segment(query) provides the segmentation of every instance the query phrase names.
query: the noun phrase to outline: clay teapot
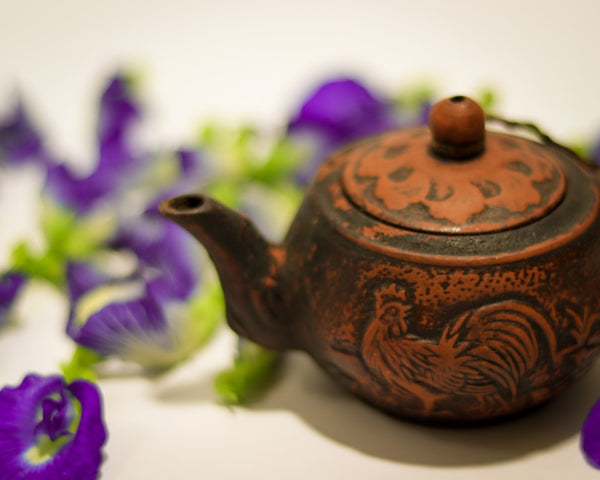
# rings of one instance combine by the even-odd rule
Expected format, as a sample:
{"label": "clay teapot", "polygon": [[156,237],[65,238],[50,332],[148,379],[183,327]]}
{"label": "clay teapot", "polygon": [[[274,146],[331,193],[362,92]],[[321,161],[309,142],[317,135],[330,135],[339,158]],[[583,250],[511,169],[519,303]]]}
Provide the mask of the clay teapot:
{"label": "clay teapot", "polygon": [[271,349],[304,349],[337,381],[373,405],[402,417],[447,422],[473,422],[510,415],[532,408],[559,393],[589,367],[600,346],[600,248],[599,189],[597,172],[546,136],[537,141],[507,133],[486,131],[483,110],[470,98],[456,95],[433,106],[428,126],[394,131],[361,141],[333,154],[317,173],[282,244],[269,244],[246,217],[201,194],[183,195],[161,203],[161,212],[190,232],[205,246],[217,269],[225,295],[228,324],[239,334]]}

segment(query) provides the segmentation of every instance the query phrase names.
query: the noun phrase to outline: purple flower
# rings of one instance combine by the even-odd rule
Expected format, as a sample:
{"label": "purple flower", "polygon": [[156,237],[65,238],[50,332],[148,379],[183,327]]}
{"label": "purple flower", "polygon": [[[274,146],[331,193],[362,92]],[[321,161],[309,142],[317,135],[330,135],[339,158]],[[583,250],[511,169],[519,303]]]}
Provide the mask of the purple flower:
{"label": "purple flower", "polygon": [[37,130],[29,116],[21,99],[18,99],[12,112],[5,118],[0,121],[0,163],[5,163],[17,165],[28,162],[39,163],[46,163],[47,160],[45,151],[43,149],[43,142],[41,136]]}
{"label": "purple flower", "polygon": [[581,446],[584,454],[590,464],[597,468],[600,468],[600,400],[592,407],[584,423],[581,434]]}
{"label": "purple flower", "polygon": [[196,254],[191,237],[177,225],[167,220],[159,214],[154,204],[143,216],[122,224],[115,238],[111,241],[110,246],[115,249],[126,249],[134,252],[140,263],[140,274],[147,282],[154,295],[162,301],[171,300],[187,300],[197,287],[200,273],[200,268],[195,260]]}
{"label": "purple flower", "polygon": [[53,163],[48,167],[46,188],[59,202],[80,212],[85,212],[122,190],[140,165],[141,157],[135,153],[131,137],[135,126],[140,117],[140,108],[133,97],[128,79],[121,75],[117,75],[110,80],[101,97],[99,118],[97,130],[97,162],[95,170],[87,176],[81,177],[71,171],[64,163]]}
{"label": "purple flower", "polygon": [[[140,107],[132,96],[130,80],[123,75],[117,74],[110,79],[101,97],[101,106],[97,130],[97,137],[101,150],[112,147],[122,147],[127,145],[129,141],[128,136],[128,129],[137,122],[140,116]],[[129,152],[126,150],[121,153],[127,156]]]}
{"label": "purple flower", "polygon": [[334,139],[344,142],[383,131],[395,125],[393,112],[391,103],[377,97],[358,81],[354,79],[344,78],[330,81],[323,84],[305,100],[298,113],[294,116],[289,125],[290,131],[307,128],[314,128]]}
{"label": "purple flower", "polygon": [[132,274],[119,278],[103,272],[92,264],[70,263],[67,269],[67,281],[71,306],[67,328],[68,335],[79,344],[91,349],[104,356],[116,356],[124,360],[133,362],[150,369],[165,368],[188,356],[199,343],[198,332],[194,330],[195,319],[189,304],[174,299],[180,294],[179,285],[173,286],[168,279],[161,278],[161,273],[153,274],[151,267],[143,266]]}
{"label": "purple flower", "polygon": [[135,265],[125,274],[117,274],[106,269],[106,262],[101,260],[96,263],[70,263],[67,268],[67,282],[71,307],[67,328],[67,334],[78,343],[105,356],[113,355],[149,368],[164,368],[187,356],[196,345],[190,302],[192,295],[197,291],[200,269],[192,238],[183,230],[159,214],[156,205],[153,201],[143,214],[122,218],[116,234],[107,244],[111,251],[133,256]]}
{"label": "purple flower", "polygon": [[318,143],[317,152],[314,158],[304,170],[300,172],[299,179],[302,183],[306,183],[313,175],[320,165],[331,152],[347,143],[394,128],[397,124],[392,103],[376,96],[357,80],[349,78],[341,78],[324,83],[304,101],[298,112],[293,116],[287,129],[293,136],[308,135]]}
{"label": "purple flower", "polygon": [[10,310],[26,280],[24,276],[18,273],[13,272],[9,272],[0,277],[0,325],[4,324],[6,321]]}
{"label": "purple flower", "polygon": [[133,277],[116,280],[102,273],[90,264],[69,264],[67,275],[71,308],[66,332],[78,343],[104,355],[117,355],[128,358],[142,343],[154,344],[158,347],[169,348],[164,343],[169,341],[168,335],[164,335],[168,328],[162,307],[156,297],[146,284],[138,278]]}
{"label": "purple flower", "polygon": [[97,478],[100,465],[103,459],[101,450],[106,440],[106,432],[103,422],[100,392],[94,384],[83,380],[79,380],[67,385],[61,376],[42,377],[37,375],[28,375],[18,387],[6,387],[0,390],[0,471],[2,478],[32,480],[56,480],[63,479],[92,480]]}

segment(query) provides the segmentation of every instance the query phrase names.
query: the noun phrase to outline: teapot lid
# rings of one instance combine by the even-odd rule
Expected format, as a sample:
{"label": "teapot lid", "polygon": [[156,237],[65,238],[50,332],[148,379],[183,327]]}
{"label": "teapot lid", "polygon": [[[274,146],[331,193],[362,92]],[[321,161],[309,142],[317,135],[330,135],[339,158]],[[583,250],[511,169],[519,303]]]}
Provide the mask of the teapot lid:
{"label": "teapot lid", "polygon": [[431,110],[428,127],[389,132],[370,142],[364,142],[347,151],[347,160],[341,178],[342,187],[346,195],[354,205],[377,219],[396,226],[422,232],[450,234],[465,234],[495,232],[506,230],[532,222],[546,215],[559,204],[565,194],[566,182],[565,176],[552,150],[539,143],[504,133],[486,131],[483,111],[477,103],[465,96],[455,96],[435,104]]}

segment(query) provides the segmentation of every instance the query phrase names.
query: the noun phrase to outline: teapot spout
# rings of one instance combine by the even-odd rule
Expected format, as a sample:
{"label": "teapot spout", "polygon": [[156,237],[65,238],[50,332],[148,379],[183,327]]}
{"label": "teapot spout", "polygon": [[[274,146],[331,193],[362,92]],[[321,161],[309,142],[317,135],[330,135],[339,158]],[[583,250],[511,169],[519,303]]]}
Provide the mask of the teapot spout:
{"label": "teapot spout", "polygon": [[285,251],[280,247],[270,244],[259,232],[246,216],[238,213],[208,196],[200,194],[188,194],[165,200],[160,204],[159,209],[162,214],[185,229],[205,247],[216,268],[225,296],[227,320],[232,329],[242,336],[270,349],[281,350],[295,347],[289,326],[285,321],[287,317],[281,310],[283,306],[279,270],[285,258]]}

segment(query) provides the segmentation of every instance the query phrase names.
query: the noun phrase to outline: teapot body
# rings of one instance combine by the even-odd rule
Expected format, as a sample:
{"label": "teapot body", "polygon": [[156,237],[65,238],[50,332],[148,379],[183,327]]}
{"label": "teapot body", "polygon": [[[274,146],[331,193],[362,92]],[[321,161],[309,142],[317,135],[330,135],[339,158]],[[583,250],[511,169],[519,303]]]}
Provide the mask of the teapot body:
{"label": "teapot body", "polygon": [[600,295],[596,294],[600,272],[600,233],[598,190],[590,173],[566,155],[558,154],[570,181],[564,197],[554,211],[533,225],[526,224],[506,232],[462,235],[442,235],[413,231],[386,224],[351,205],[340,180],[348,151],[331,158],[322,168],[309,190],[284,242],[285,257],[275,280],[280,285],[274,310],[288,323],[297,347],[306,350],[337,381],[367,401],[393,414],[419,420],[466,423],[511,415],[532,408],[559,393],[590,366],[600,346]]}
{"label": "teapot body", "polygon": [[470,99],[459,95],[433,105],[429,130],[424,127],[391,132],[359,142],[331,156],[318,171],[282,244],[272,245],[263,238],[248,218],[203,195],[185,195],[161,202],[161,212],[186,229],[205,246],[216,267],[224,291],[228,324],[239,334],[270,349],[304,349],[336,380],[370,403],[396,415],[431,421],[468,423],[511,415],[532,408],[557,394],[588,369],[600,349],[600,296],[597,291],[600,277],[600,195],[598,171],[586,166],[572,153],[536,130],[543,143],[497,132],[485,132],[483,111]]}

